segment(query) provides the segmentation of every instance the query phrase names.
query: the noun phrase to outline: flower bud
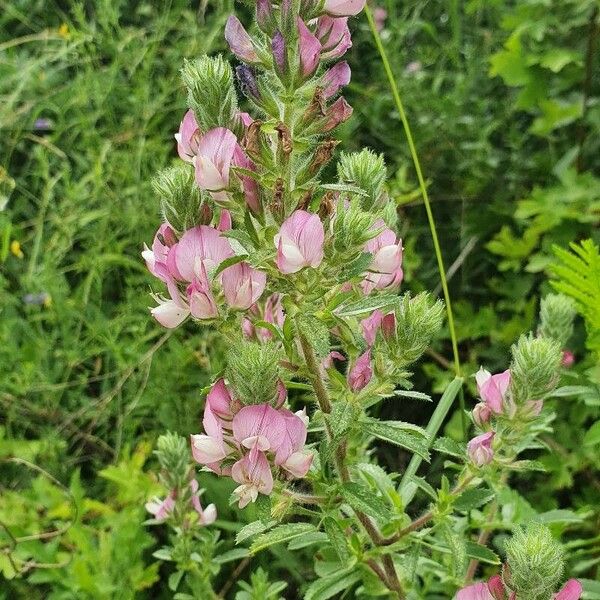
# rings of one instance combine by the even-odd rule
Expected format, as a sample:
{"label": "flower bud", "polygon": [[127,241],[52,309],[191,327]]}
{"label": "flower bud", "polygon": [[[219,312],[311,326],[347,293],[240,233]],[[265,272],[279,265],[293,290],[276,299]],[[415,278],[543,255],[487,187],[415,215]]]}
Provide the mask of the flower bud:
{"label": "flower bud", "polygon": [[473,417],[473,421],[480,429],[489,422],[492,414],[492,410],[489,407],[485,402],[479,402],[473,409],[472,413]]}
{"label": "flower bud", "polygon": [[272,0],[256,0],[256,21],[262,32],[270,36],[273,33],[275,26],[274,14]]}
{"label": "flower bud", "polygon": [[279,351],[273,343],[267,342],[262,344],[241,339],[237,342],[228,353],[227,378],[241,403],[245,405],[264,404],[280,404],[279,363]]}
{"label": "flower bud", "polygon": [[492,462],[494,455],[492,444],[495,434],[494,432],[487,432],[472,439],[467,445],[467,451],[470,459],[476,466],[481,467]]}
{"label": "flower bud", "polygon": [[559,376],[562,355],[559,343],[550,338],[534,337],[531,334],[527,336],[523,335],[512,348],[511,375],[512,373],[511,391],[517,407],[529,400],[539,400],[556,386]]}
{"label": "flower bud", "polygon": [[538,332],[540,336],[553,339],[560,343],[561,347],[566,346],[573,333],[573,324],[576,314],[576,309],[574,301],[570,298],[561,294],[549,294],[541,301],[540,308],[540,323]]}
{"label": "flower bud", "polygon": [[168,478],[167,487],[176,487],[177,483],[186,479],[189,471],[189,457],[188,444],[186,438],[170,432],[159,437],[157,443],[157,447],[155,453],[166,478]]}
{"label": "flower bud", "polygon": [[384,199],[384,187],[387,174],[383,155],[378,155],[369,149],[365,149],[357,153],[342,153],[340,159],[338,166],[338,175],[340,182],[356,186],[368,193],[368,197],[361,200],[364,209],[369,210],[380,205]]}
{"label": "flower bud", "polygon": [[533,600],[546,600],[552,597],[553,593],[561,579],[564,568],[564,555],[560,543],[554,539],[550,530],[544,525],[540,523],[532,523],[524,529],[518,529],[511,539],[507,541],[505,547],[509,574],[507,578],[511,588],[516,592],[517,596]]}
{"label": "flower bud", "polygon": [[351,79],[351,70],[347,62],[343,61],[338,63],[326,72],[321,79],[321,84],[323,88],[323,97],[327,100],[338,94],[341,88],[349,84]]}
{"label": "flower bud", "polygon": [[300,76],[303,81],[313,76],[319,65],[321,49],[321,45],[318,39],[310,30],[301,18],[297,19],[300,66]]}
{"label": "flower bud", "polygon": [[193,169],[187,165],[179,165],[159,172],[152,182],[153,190],[159,198],[163,220],[169,223],[176,231],[183,232],[201,223],[201,214],[202,194],[195,182]]}
{"label": "flower bud", "polygon": [[188,90],[188,106],[193,110],[200,129],[205,132],[217,127],[233,128],[235,124],[238,111],[238,105],[231,66],[220,56],[214,57],[203,56],[193,61],[185,61],[181,72],[183,81]]}
{"label": "flower bud", "polygon": [[357,359],[354,365],[351,369],[348,375],[348,382],[351,390],[356,393],[365,388],[371,380],[373,375],[373,369],[371,363],[371,351],[369,349]]}

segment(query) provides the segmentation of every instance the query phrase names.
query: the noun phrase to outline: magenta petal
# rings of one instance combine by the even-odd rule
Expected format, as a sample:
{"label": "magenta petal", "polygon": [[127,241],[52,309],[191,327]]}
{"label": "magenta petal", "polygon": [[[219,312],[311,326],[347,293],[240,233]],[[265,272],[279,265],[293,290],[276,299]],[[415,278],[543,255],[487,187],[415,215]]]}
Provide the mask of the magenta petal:
{"label": "magenta petal", "polygon": [[347,62],[344,61],[337,64],[324,74],[322,79],[323,93],[325,99],[329,99],[338,93],[342,87],[348,85],[351,79],[351,70]]}
{"label": "magenta petal", "polygon": [[559,592],[555,595],[555,600],[579,600],[583,592],[582,586],[577,579],[572,579],[567,582]]}
{"label": "magenta petal", "polygon": [[375,310],[371,315],[371,316],[361,321],[361,325],[363,336],[368,346],[373,346],[376,340],[377,333],[379,330],[383,321],[384,315],[380,310]]}
{"label": "magenta petal", "polygon": [[251,38],[237,17],[231,15],[226,23],[225,32],[225,38],[229,45],[232,52],[241,60],[250,63],[260,62]]}
{"label": "magenta petal", "polygon": [[298,18],[297,22],[299,37],[300,63],[301,67],[301,73],[304,78],[312,76],[318,67],[320,59],[321,45],[318,39],[308,28],[302,19]]}
{"label": "magenta petal", "polygon": [[324,60],[333,60],[343,56],[352,45],[351,35],[348,25],[348,18],[344,17],[336,18],[326,15],[318,19],[316,33],[317,37],[322,44],[321,57]]}
{"label": "magenta petal", "polygon": [[487,585],[490,593],[494,600],[505,600],[506,590],[503,582],[501,576],[495,575],[489,580]]}
{"label": "magenta petal", "polygon": [[373,374],[371,363],[371,351],[369,349],[357,359],[348,376],[348,381],[351,389],[354,393],[360,391],[366,387],[372,378]]}

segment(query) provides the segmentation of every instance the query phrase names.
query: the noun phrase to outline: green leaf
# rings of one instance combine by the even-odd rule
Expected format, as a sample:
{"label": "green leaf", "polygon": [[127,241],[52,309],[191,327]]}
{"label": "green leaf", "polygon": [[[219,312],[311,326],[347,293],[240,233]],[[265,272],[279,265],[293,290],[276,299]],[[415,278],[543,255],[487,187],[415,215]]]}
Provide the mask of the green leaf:
{"label": "green leaf", "polygon": [[433,449],[439,452],[452,456],[460,458],[465,458],[465,448],[461,444],[450,438],[445,437],[441,437],[436,440],[433,445]]}
{"label": "green leaf", "polygon": [[488,548],[474,542],[468,541],[466,543],[466,549],[467,557],[477,560],[484,563],[495,565],[501,565],[501,560],[497,554]]}
{"label": "green leaf", "polygon": [[371,490],[361,484],[354,482],[344,483],[341,490],[344,498],[351,507],[357,511],[363,512],[372,517],[383,521],[387,521],[391,518],[390,510],[383,500],[379,497]]}
{"label": "green leaf", "polygon": [[336,309],[335,314],[341,317],[349,317],[361,315],[373,312],[374,310],[387,308],[388,309],[398,305],[400,300],[398,296],[392,295],[384,295],[376,297],[368,297],[352,303],[342,305],[340,308]]}
{"label": "green leaf", "polygon": [[248,548],[234,548],[229,551],[222,554],[214,557],[213,561],[218,564],[223,564],[245,558],[250,555]]}
{"label": "green leaf", "polygon": [[316,532],[306,534],[291,541],[288,545],[288,550],[293,551],[298,550],[312,545],[317,544],[321,545],[329,541],[328,535],[326,533],[318,531],[314,531]]}
{"label": "green leaf", "polygon": [[172,559],[172,555],[171,550],[173,550],[169,547],[163,547],[156,551],[152,554],[153,557],[163,561],[171,561]]}
{"label": "green leaf", "polygon": [[521,472],[531,471],[535,471],[546,472],[547,470],[545,466],[541,462],[532,460],[519,460],[521,461],[516,461],[505,466],[507,469]]}
{"label": "green leaf", "polygon": [[583,444],[587,446],[592,446],[596,445],[600,443],[600,421],[595,422],[585,434],[583,440]]}
{"label": "green leaf", "polygon": [[328,418],[333,433],[336,438],[340,437],[347,433],[355,421],[356,411],[356,406],[352,403],[344,401],[334,403],[331,414]]}
{"label": "green leaf", "polygon": [[462,493],[457,499],[454,504],[454,506],[457,510],[464,511],[468,511],[486,504],[495,497],[495,492],[487,488],[471,488]]}
{"label": "green leaf", "polygon": [[349,591],[361,578],[361,572],[354,568],[341,570],[329,577],[316,580],[310,585],[305,594],[304,600],[327,600],[333,597],[340,592]]}
{"label": "green leaf", "polygon": [[411,479],[417,486],[420,489],[424,492],[433,500],[437,500],[437,494],[435,490],[424,478],[417,476],[413,476]]}
{"label": "green leaf", "polygon": [[309,523],[291,523],[278,526],[266,533],[259,535],[250,547],[250,553],[255,554],[273,545],[290,541],[300,536],[317,531],[316,527]]}
{"label": "green leaf", "polygon": [[356,277],[361,275],[367,271],[373,261],[373,255],[369,253],[361,253],[360,256],[349,264],[345,266],[338,276],[338,280],[341,282],[345,282]]}
{"label": "green leaf", "polygon": [[429,402],[433,401],[432,400],[431,396],[427,394],[421,392],[409,390],[396,390],[393,395]]}
{"label": "green leaf", "polygon": [[349,559],[349,553],[347,541],[347,535],[338,522],[332,517],[325,517],[323,520],[323,524],[326,534],[341,562],[344,563]]}
{"label": "green leaf", "polygon": [[370,195],[361,188],[354,186],[346,184],[326,184],[319,186],[323,189],[340,192],[345,192],[366,197]]}
{"label": "green leaf", "polygon": [[426,460],[429,461],[429,454],[426,433],[421,429],[411,424],[404,423],[400,421],[378,421],[373,419],[362,421],[361,426],[363,431],[382,440],[404,448]]}
{"label": "green leaf", "polygon": [[296,321],[299,332],[306,338],[314,349],[317,355],[322,358],[326,357],[330,351],[330,339],[329,330],[325,324],[313,315],[301,315]]}
{"label": "green leaf", "polygon": [[537,515],[533,520],[546,524],[567,524],[580,523],[584,521],[584,519],[573,511],[564,509],[554,509]]}
{"label": "green leaf", "polygon": [[265,523],[261,520],[257,520],[244,526],[236,535],[236,544],[239,544],[254,536],[264,532],[271,527],[277,523],[274,520],[269,523]]}
{"label": "green leaf", "polygon": [[242,262],[248,258],[248,254],[244,254],[235,256],[228,258],[221,262],[216,270],[212,274],[212,278],[216,277],[226,269],[231,266],[235,265]]}

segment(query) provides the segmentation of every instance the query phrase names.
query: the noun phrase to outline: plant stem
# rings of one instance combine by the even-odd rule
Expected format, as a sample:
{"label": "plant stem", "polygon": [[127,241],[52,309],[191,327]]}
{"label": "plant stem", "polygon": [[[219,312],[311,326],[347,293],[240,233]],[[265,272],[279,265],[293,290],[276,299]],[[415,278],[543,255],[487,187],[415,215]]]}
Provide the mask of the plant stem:
{"label": "plant stem", "polygon": [[[313,348],[309,341],[303,334],[299,333],[299,340],[315,394],[322,412],[326,415],[331,414],[332,406],[319,366],[318,361]],[[398,578],[394,564],[390,555],[383,555],[382,561],[386,577],[381,577],[381,570],[374,570],[387,588],[395,594],[399,600],[404,600],[405,594]],[[365,529],[372,542],[376,546],[383,546],[385,540],[370,517],[361,511],[355,511],[356,516]],[[341,442],[335,457],[336,467],[343,482],[349,482],[351,478],[345,461],[346,455],[346,444]],[[334,438],[329,424],[325,415],[325,426],[328,442]]]}
{"label": "plant stem", "polygon": [[[427,214],[431,235],[435,250],[446,307],[454,360],[454,370],[457,377],[461,377],[461,368],[459,351],[451,300],[442,253],[440,245],[434,216],[432,210],[427,188],[410,126],[393,72],[370,9],[367,4],[365,11],[371,32],[381,58],[390,86],[395,103],[405,132]],[[464,415],[464,398],[459,395],[461,414]],[[466,440],[466,422],[463,415],[462,424],[463,436]]]}

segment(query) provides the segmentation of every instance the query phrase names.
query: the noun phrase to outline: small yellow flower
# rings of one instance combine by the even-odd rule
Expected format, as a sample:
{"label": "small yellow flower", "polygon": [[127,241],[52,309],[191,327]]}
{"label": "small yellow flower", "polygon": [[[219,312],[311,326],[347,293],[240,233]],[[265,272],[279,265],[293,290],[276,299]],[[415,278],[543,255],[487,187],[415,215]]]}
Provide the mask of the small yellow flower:
{"label": "small yellow flower", "polygon": [[13,240],[10,245],[10,250],[12,254],[16,257],[20,259],[24,259],[24,255],[21,248],[20,242],[17,240]]}
{"label": "small yellow flower", "polygon": [[64,23],[62,23],[58,29],[58,35],[64,39],[66,39],[65,40],[70,38],[70,32],[68,24]]}

